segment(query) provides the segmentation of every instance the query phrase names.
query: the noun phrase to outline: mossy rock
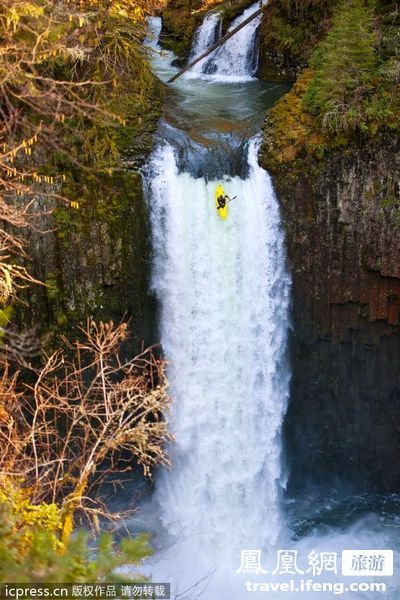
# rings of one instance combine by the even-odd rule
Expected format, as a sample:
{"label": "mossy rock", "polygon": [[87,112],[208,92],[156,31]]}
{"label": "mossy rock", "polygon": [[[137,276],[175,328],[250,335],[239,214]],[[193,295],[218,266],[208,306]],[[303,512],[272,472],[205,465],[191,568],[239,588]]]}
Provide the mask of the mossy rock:
{"label": "mossy rock", "polygon": [[320,0],[291,2],[287,0],[270,0],[267,6],[260,30],[260,71],[259,76],[264,79],[268,79],[268,70],[275,68],[282,75],[286,75],[290,78],[294,78],[306,66],[311,55],[316,46],[329,29],[331,22],[332,9],[337,1]]}
{"label": "mossy rock", "polygon": [[[399,129],[400,95],[394,63],[398,64],[391,42],[392,24],[387,16],[387,11],[379,10],[380,2],[374,4],[375,13],[360,0],[354,0],[350,3],[339,4],[333,13],[331,28],[323,40],[317,45],[310,59],[311,67],[303,70],[292,90],[276,103],[268,113],[264,129],[264,141],[261,153],[261,158],[265,166],[273,172],[288,171],[289,167],[292,173],[302,169],[305,161],[318,169],[318,162],[329,152],[349,146],[357,147],[377,138],[382,131],[390,138]],[[283,0],[278,1],[270,7],[282,4]]]}
{"label": "mossy rock", "polygon": [[234,19],[235,19],[240,15],[250,6],[255,2],[252,0],[230,0],[219,5],[218,9],[222,16],[222,32],[225,33]]}
{"label": "mossy rock", "polygon": [[312,75],[312,70],[306,69],[291,90],[286,94],[269,110],[263,132],[263,142],[261,150],[261,159],[264,166],[272,172],[277,172],[289,164],[293,167],[294,161],[304,158],[308,153],[319,158],[327,144],[325,137],[316,130],[313,116],[303,111],[302,100]]}
{"label": "mossy rock", "polygon": [[172,0],[167,5],[162,14],[162,30],[160,38],[160,43],[167,49],[172,51],[180,58],[187,59],[189,55],[194,32],[201,22],[203,13],[198,11],[201,6],[201,2],[192,2],[185,0]]}

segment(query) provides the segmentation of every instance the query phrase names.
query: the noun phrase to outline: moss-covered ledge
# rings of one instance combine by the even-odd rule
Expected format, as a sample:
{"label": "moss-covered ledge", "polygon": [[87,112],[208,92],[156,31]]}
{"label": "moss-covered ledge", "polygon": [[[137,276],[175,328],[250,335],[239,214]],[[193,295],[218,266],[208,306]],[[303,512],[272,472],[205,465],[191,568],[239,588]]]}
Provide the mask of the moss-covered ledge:
{"label": "moss-covered ledge", "polygon": [[77,203],[75,205],[63,200],[42,225],[46,233],[31,232],[28,244],[33,274],[47,285],[31,287],[27,306],[21,306],[25,323],[39,324],[43,334],[76,331],[76,325],[83,325],[88,318],[118,321],[130,318],[133,334],[133,350],[137,349],[141,342],[152,343],[157,339],[155,328],[155,304],[149,292],[150,261],[151,257],[149,225],[140,169],[147,159],[153,147],[154,135],[163,106],[163,84],[154,77],[148,96],[146,105],[139,108],[135,105],[127,108],[126,123],[115,132],[120,155],[119,159],[92,172],[77,170],[71,165],[59,194]]}
{"label": "moss-covered ledge", "polygon": [[[388,4],[379,0],[369,7],[361,0],[352,0],[346,3],[339,3],[333,11],[331,25],[323,38],[315,47],[309,58],[309,68],[303,69],[291,91],[278,101],[268,113],[264,129],[264,142],[261,154],[265,166],[272,171],[302,169],[303,161],[315,163],[338,148],[361,147],[385,135],[390,139],[398,134],[400,127],[400,93],[398,83],[400,63],[397,40],[400,17],[397,12],[392,12]],[[305,14],[310,18],[310,7]]]}
{"label": "moss-covered ledge", "polygon": [[311,70],[306,68],[298,78],[291,90],[287,93],[268,111],[263,129],[263,141],[260,151],[260,159],[264,167],[269,171],[276,174],[280,172],[294,176],[297,170],[303,168],[304,160],[308,157],[315,159],[321,158],[330,143],[325,135],[317,129],[314,117],[303,110],[303,97],[312,76]]}
{"label": "moss-covered ledge", "polygon": [[287,0],[269,0],[260,29],[260,68],[259,77],[268,79],[271,70],[278,71],[279,75],[295,78],[301,70],[307,66],[311,55],[317,44],[326,34],[331,24],[332,11],[338,0],[296,0],[288,2]]}

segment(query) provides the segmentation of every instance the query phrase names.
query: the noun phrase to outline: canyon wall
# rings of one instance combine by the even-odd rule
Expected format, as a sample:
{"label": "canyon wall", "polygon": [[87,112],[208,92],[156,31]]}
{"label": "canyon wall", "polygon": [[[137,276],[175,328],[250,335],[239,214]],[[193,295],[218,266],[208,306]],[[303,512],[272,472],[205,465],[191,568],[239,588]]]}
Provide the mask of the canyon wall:
{"label": "canyon wall", "polygon": [[300,70],[293,88],[267,114],[261,160],[272,175],[282,209],[292,280],[292,330],[290,348],[293,373],[291,399],[285,425],[287,458],[290,471],[289,492],[295,492],[317,482],[334,488],[341,482],[357,491],[378,490],[386,492],[398,491],[400,487],[400,274],[400,193],[399,182],[400,150],[398,108],[398,12],[392,0],[379,0],[371,10],[361,0],[350,3],[271,0],[261,33],[261,63],[265,68],[272,62],[279,70],[294,74]]}
{"label": "canyon wall", "polygon": [[312,481],[336,486],[339,480],[353,483],[357,490],[377,489],[387,491],[399,490],[400,484],[400,304],[400,203],[399,192],[400,146],[398,138],[383,137],[360,146],[333,152],[322,161],[309,161],[295,174],[281,169],[272,174],[281,205],[286,234],[288,258],[293,280],[292,313],[293,324],[290,349],[293,372],[291,400],[286,420],[287,457],[291,473],[289,491],[299,490]]}
{"label": "canyon wall", "polygon": [[43,335],[63,333],[72,338],[77,335],[77,326],[85,324],[87,318],[119,321],[129,320],[132,333],[130,352],[136,351],[142,343],[149,344],[158,340],[156,309],[149,287],[151,256],[147,210],[140,171],[150,154],[154,141],[154,135],[163,106],[163,85],[155,79],[151,91],[152,108],[139,115],[135,106],[132,112],[131,122],[121,129],[119,136],[120,162],[115,168],[85,173],[84,178],[70,171],[66,191],[62,186],[57,189],[59,196],[71,197],[76,187],[84,197],[82,202],[77,196],[78,208],[69,205],[69,201],[60,200],[55,210],[53,201],[43,209],[51,208],[52,212],[43,217],[38,229],[27,233],[31,273],[46,285],[32,286],[25,304],[18,308],[19,319],[26,324],[39,325]]}

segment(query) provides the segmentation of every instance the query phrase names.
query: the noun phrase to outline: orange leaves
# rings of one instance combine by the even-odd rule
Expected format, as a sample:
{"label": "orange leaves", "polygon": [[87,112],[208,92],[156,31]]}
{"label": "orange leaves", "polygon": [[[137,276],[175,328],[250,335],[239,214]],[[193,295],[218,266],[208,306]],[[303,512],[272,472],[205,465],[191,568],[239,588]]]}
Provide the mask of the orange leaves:
{"label": "orange leaves", "polygon": [[127,362],[122,359],[120,349],[129,334],[127,324],[99,323],[88,321],[86,327],[81,330],[82,339],[71,344],[65,341],[68,352],[61,350],[43,359],[43,366],[32,374],[31,383],[21,387],[16,377],[12,382],[7,375],[3,383],[0,378],[0,405],[5,407],[0,421],[0,469],[7,474],[10,465],[14,474],[23,477],[35,503],[44,500],[55,502],[71,515],[78,508],[90,511],[100,508],[94,497],[86,501],[95,477],[109,477],[118,461],[120,471],[132,468],[132,456],[141,465],[145,474],[150,475],[152,468],[159,464],[169,464],[164,443],[171,439],[162,415],[169,403],[162,363],[155,359],[150,348]]}

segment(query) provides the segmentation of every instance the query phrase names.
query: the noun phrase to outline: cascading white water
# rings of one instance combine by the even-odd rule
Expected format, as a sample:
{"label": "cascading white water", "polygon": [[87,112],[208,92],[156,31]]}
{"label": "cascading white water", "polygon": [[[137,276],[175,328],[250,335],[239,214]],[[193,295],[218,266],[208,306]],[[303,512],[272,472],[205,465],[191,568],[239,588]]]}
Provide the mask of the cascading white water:
{"label": "cascading white water", "polygon": [[[165,133],[175,141],[162,143],[154,153],[146,173],[154,252],[153,287],[160,301],[162,346],[169,364],[168,375],[173,406],[169,421],[176,440],[171,449],[173,468],[158,474],[156,496],[167,539],[179,548],[179,556],[167,561],[169,568],[183,570],[188,581],[195,581],[201,573],[215,565],[229,571],[231,580],[243,547],[264,548],[275,544],[281,527],[280,496],[284,480],[281,465],[281,428],[287,402],[289,375],[285,357],[290,280],[285,268],[284,246],[278,208],[269,176],[257,163],[258,141],[253,137],[241,159],[248,176],[222,177],[226,193],[239,197],[230,204],[228,221],[221,221],[215,206],[216,181],[191,175],[194,158],[182,160],[180,143],[191,145],[189,138],[182,142],[182,131],[172,133],[167,125]],[[255,21],[239,33],[236,40],[208,61],[209,70],[214,69],[213,81],[246,80],[251,78],[256,31],[259,22]],[[198,55],[216,38],[220,25],[217,13],[210,13],[199,30],[193,44],[192,55]],[[257,9],[258,4],[249,9],[231,25],[236,25]],[[193,88],[193,78],[179,84],[183,92]],[[157,70],[163,73],[160,59],[156,58]],[[197,76],[208,67],[200,64]],[[215,83],[207,84],[216,96]]]}
{"label": "cascading white water", "polygon": [[[214,43],[217,41],[220,36],[221,30],[221,19],[218,13],[210,12],[205,17],[201,26],[197,30],[195,34],[189,59],[189,62],[193,60],[200,55]],[[207,59],[203,59],[192,68],[191,75],[195,74],[197,75],[203,72],[204,65],[207,61]]]}
{"label": "cascading white water", "polygon": [[170,427],[177,438],[172,450],[173,469],[163,473],[158,482],[158,497],[161,507],[161,517],[168,532],[178,541],[190,535],[192,551],[210,553],[221,562],[228,558],[230,551],[237,562],[241,547],[264,547],[276,541],[280,526],[279,499],[281,480],[281,442],[280,431],[288,394],[288,370],[284,367],[289,289],[289,279],[285,269],[283,240],[277,204],[268,174],[257,164],[257,141],[251,140],[248,151],[249,175],[245,180],[236,177],[224,183],[227,194],[238,195],[238,200],[231,203],[228,221],[221,221],[216,210],[214,195],[216,184],[178,171],[173,148],[167,144],[154,154],[150,167],[151,216],[155,255],[153,284],[162,305],[161,327],[162,344],[169,363],[168,373],[173,404]]}
{"label": "cascading white water", "polygon": [[[208,59],[204,59],[201,72],[219,80],[232,81],[236,80],[241,81],[251,79],[255,74],[258,64],[256,48],[256,37],[258,28],[261,22],[261,16],[258,16],[215,51]],[[234,20],[228,30],[231,31],[244,21],[260,7],[259,3],[255,3],[244,11],[241,15]]]}

